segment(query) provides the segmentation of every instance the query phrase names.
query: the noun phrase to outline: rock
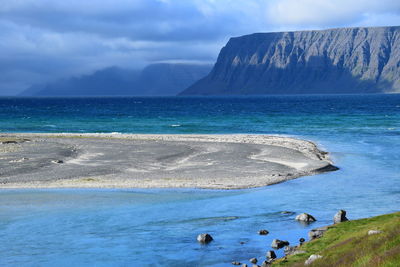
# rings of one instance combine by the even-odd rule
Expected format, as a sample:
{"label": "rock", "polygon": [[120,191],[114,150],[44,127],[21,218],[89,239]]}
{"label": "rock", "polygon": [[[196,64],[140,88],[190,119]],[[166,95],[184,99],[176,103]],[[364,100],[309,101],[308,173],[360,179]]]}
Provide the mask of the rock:
{"label": "rock", "polygon": [[8,140],[6,141],[0,142],[3,144],[16,144],[19,142],[15,141]]}
{"label": "rock", "polygon": [[277,256],[276,255],[274,251],[272,250],[271,250],[266,253],[266,258],[269,259],[276,259]]}
{"label": "rock", "polygon": [[236,261],[234,261],[233,260],[232,265],[241,265],[241,263]]}
{"label": "rock", "polygon": [[248,267],[248,265],[246,264],[242,264],[242,266],[240,267]]}
{"label": "rock", "polygon": [[350,93],[373,93],[400,92],[400,64],[398,64],[400,56],[400,26],[393,27],[349,28],[309,31],[258,33],[232,38],[222,49],[212,70],[207,76],[199,80],[180,94],[185,95],[262,95],[267,94]]}
{"label": "rock", "polygon": [[305,239],[304,238],[300,238],[299,241],[300,245],[302,245],[305,241]]}
{"label": "rock", "polygon": [[315,238],[319,238],[328,230],[328,226],[323,226],[325,227],[315,228],[317,229],[312,229],[308,234],[310,240],[317,239]]}
{"label": "rock", "polygon": [[369,230],[368,233],[368,235],[373,235],[382,233],[382,231],[378,230]]}
{"label": "rock", "polygon": [[295,254],[295,253],[297,250],[297,248],[293,246],[286,246],[284,249],[284,253],[286,256]]}
{"label": "rock", "polygon": [[277,239],[274,239],[272,242],[271,247],[275,249],[279,249],[289,245],[289,243],[290,242]]}
{"label": "rock", "polygon": [[286,246],[284,250],[285,256],[294,255],[303,253],[307,253],[306,252],[302,250],[298,250],[298,247],[292,246]]}
{"label": "rock", "polygon": [[252,258],[248,261],[254,264],[256,264],[258,262],[257,258]]}
{"label": "rock", "polygon": [[348,220],[346,217],[346,212],[345,210],[342,210],[338,211],[335,215],[333,221],[334,219],[334,224],[340,223],[345,221],[349,221]]}
{"label": "rock", "polygon": [[260,235],[266,235],[270,232],[264,229],[263,230],[259,230],[258,233]]}
{"label": "rock", "polygon": [[56,164],[60,164],[65,163],[61,160],[52,160],[51,162]]}
{"label": "rock", "polygon": [[302,214],[297,215],[295,219],[296,220],[302,222],[311,223],[309,222],[314,222],[317,220],[311,215],[306,213],[302,213]]}
{"label": "rock", "polygon": [[267,261],[264,261],[261,266],[262,267],[270,267],[272,263],[272,260],[271,262]]}
{"label": "rock", "polygon": [[199,243],[206,244],[207,244],[214,240],[213,239],[211,235],[207,233],[203,233],[205,234],[200,234],[197,236],[197,240]]}
{"label": "rock", "polygon": [[305,261],[305,265],[309,265],[315,261],[316,260],[322,258],[322,256],[314,254],[312,255]]}

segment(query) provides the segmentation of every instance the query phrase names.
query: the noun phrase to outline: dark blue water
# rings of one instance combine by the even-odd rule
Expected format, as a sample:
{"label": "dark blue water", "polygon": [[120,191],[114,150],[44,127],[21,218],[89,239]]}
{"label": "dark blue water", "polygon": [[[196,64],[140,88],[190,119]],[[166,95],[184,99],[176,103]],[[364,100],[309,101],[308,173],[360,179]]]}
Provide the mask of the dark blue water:
{"label": "dark blue water", "polygon": [[[263,258],[273,238],[286,239],[295,244],[300,237],[305,237],[310,228],[331,223],[333,215],[338,209],[347,209],[350,220],[400,210],[400,95],[349,95],[345,96],[284,96],[237,98],[128,98],[34,99],[0,98],[0,132],[86,132],[159,133],[232,133],[280,134],[313,140],[330,153],[340,171],[302,178],[264,188],[228,191],[190,190],[4,190],[0,192],[0,265],[13,266],[65,266],[69,265],[128,266],[229,266],[229,262],[236,260],[244,262],[253,257]],[[319,221],[309,226],[304,226],[294,221],[294,215],[280,214],[284,210],[312,213]],[[197,233],[210,232],[216,240],[208,246],[200,246],[195,240]],[[268,236],[257,236],[257,230],[266,228],[271,232]]]}

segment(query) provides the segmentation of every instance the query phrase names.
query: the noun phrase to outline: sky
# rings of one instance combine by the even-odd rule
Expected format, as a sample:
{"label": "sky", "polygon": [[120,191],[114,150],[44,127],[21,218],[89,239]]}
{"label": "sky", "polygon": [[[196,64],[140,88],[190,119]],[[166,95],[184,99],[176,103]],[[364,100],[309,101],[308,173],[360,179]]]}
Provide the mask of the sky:
{"label": "sky", "polygon": [[400,0],[394,0],[67,0],[0,0],[0,95],[10,95],[17,94],[32,85],[50,82],[57,79],[85,74],[110,66],[118,66],[123,68],[138,69],[148,64],[164,62],[205,63],[214,63],[220,50],[230,37],[259,32],[319,29],[361,26],[400,26]]}

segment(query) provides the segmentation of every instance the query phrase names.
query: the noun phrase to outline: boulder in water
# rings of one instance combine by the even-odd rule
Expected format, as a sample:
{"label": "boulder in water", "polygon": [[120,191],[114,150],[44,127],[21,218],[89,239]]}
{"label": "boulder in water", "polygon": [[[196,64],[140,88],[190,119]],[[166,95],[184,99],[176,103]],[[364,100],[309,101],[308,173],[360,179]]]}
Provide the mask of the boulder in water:
{"label": "boulder in water", "polygon": [[205,234],[200,234],[197,236],[197,240],[199,243],[206,244],[207,244],[214,240],[213,239],[211,235],[207,233],[203,233]]}
{"label": "boulder in water", "polygon": [[266,235],[270,232],[264,229],[261,230],[259,230],[258,233],[260,235]]}
{"label": "boulder in water", "polygon": [[276,259],[277,256],[276,255],[274,251],[272,250],[268,251],[266,254],[266,258],[271,259]]}
{"label": "boulder in water", "polygon": [[275,249],[279,249],[289,245],[289,242],[287,241],[276,239],[275,238],[272,242],[271,247]]}
{"label": "boulder in water", "polygon": [[295,219],[296,220],[302,222],[308,223],[313,222],[317,221],[316,220],[312,215],[306,213],[302,213],[302,214],[297,215]]}
{"label": "boulder in water", "polygon": [[340,223],[345,221],[349,221],[348,220],[346,217],[346,212],[345,210],[342,210],[338,211],[335,215],[333,221],[334,219],[334,224]]}

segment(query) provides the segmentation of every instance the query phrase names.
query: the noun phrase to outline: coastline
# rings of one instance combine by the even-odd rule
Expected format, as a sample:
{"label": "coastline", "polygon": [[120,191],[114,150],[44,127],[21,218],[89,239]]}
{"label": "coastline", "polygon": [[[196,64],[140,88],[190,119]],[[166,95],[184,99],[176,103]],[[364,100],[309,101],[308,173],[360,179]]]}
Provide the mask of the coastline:
{"label": "coastline", "polygon": [[327,153],[322,151],[312,142],[288,137],[244,134],[209,135],[187,134],[109,134],[87,133],[83,134],[61,133],[1,133],[0,140],[7,141],[0,144],[0,165],[3,171],[0,175],[0,188],[173,188],[238,189],[260,187],[270,185],[305,176],[336,170]]}

